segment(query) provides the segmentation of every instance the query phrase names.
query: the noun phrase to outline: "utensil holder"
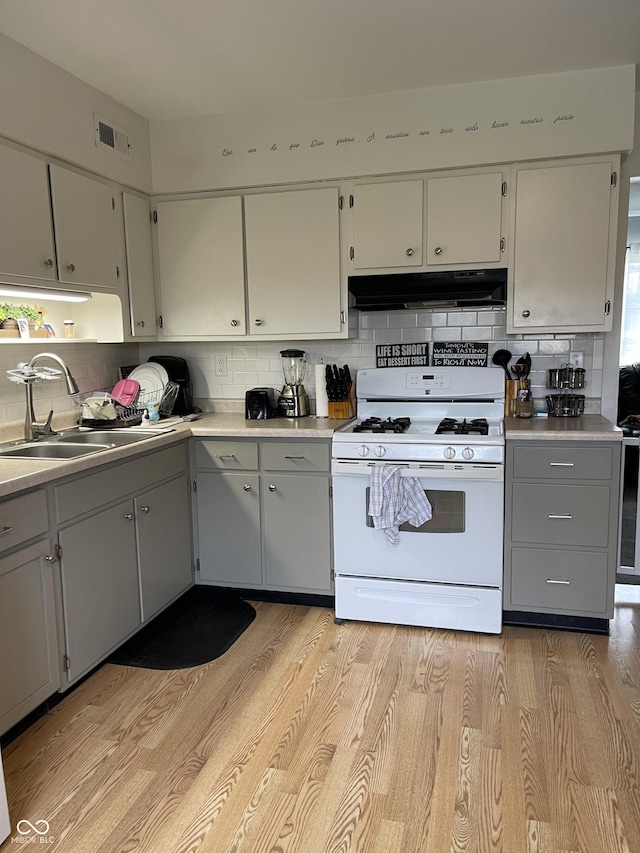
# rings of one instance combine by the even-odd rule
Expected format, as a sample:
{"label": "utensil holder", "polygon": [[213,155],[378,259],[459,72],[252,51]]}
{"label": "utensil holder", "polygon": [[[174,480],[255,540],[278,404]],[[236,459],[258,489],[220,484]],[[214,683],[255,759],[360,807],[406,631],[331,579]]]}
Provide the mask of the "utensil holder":
{"label": "utensil holder", "polygon": [[519,384],[519,380],[513,379],[515,380],[506,380],[505,385],[505,417],[515,417],[516,413],[516,406]]}
{"label": "utensil holder", "polygon": [[549,417],[578,417],[584,413],[585,396],[573,394],[558,394],[556,395],[548,395],[546,399]]}

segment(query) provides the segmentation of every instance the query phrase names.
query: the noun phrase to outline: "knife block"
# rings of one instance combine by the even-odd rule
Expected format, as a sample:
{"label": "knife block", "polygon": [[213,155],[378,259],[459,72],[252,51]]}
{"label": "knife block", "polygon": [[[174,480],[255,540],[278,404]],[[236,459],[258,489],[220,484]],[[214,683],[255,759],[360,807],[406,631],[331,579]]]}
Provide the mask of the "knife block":
{"label": "knife block", "polygon": [[328,410],[329,418],[342,419],[352,419],[355,415],[355,407],[352,398],[352,391],[353,383],[348,383],[348,399],[343,401],[328,403]]}

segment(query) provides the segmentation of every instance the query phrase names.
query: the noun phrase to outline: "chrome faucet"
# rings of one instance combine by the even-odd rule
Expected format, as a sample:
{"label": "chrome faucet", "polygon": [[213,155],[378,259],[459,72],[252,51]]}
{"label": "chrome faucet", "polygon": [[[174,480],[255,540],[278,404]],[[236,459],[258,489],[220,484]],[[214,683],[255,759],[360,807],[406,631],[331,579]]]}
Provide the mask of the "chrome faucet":
{"label": "chrome faucet", "polygon": [[[51,427],[53,409],[51,410],[45,423],[36,422],[33,400],[33,383],[37,377],[35,366],[41,359],[46,358],[52,360],[59,365],[63,372],[66,383],[68,395],[73,395],[79,393],[79,388],[68,367],[62,359],[54,353],[44,352],[32,357],[23,371],[25,375],[23,380],[26,386],[25,441],[37,440],[44,437],[57,434]],[[27,375],[32,372],[32,376]]]}

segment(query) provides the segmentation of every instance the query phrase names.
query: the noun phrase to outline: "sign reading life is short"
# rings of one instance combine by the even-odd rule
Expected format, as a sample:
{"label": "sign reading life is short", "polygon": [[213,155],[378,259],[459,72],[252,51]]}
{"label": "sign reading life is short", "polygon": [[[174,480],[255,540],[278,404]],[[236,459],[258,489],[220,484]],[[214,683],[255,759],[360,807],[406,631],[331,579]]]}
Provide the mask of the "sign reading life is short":
{"label": "sign reading life is short", "polygon": [[405,344],[382,344],[376,346],[376,367],[380,368],[385,367],[401,367],[426,366],[429,364],[428,343],[407,343]]}
{"label": "sign reading life is short", "polygon": [[433,342],[433,366],[488,366],[488,343],[480,342],[467,342],[458,341],[454,342]]}

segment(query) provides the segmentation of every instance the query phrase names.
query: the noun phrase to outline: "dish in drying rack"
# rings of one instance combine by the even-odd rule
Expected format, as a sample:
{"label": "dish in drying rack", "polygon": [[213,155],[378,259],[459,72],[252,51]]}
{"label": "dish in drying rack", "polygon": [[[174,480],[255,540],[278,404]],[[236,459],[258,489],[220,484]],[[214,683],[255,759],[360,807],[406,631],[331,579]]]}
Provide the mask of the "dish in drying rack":
{"label": "dish in drying rack", "polygon": [[161,399],[166,385],[169,380],[168,373],[164,367],[155,363],[149,362],[136,367],[128,376],[128,378],[137,381],[140,386],[140,395],[139,399],[141,403],[159,403]]}

